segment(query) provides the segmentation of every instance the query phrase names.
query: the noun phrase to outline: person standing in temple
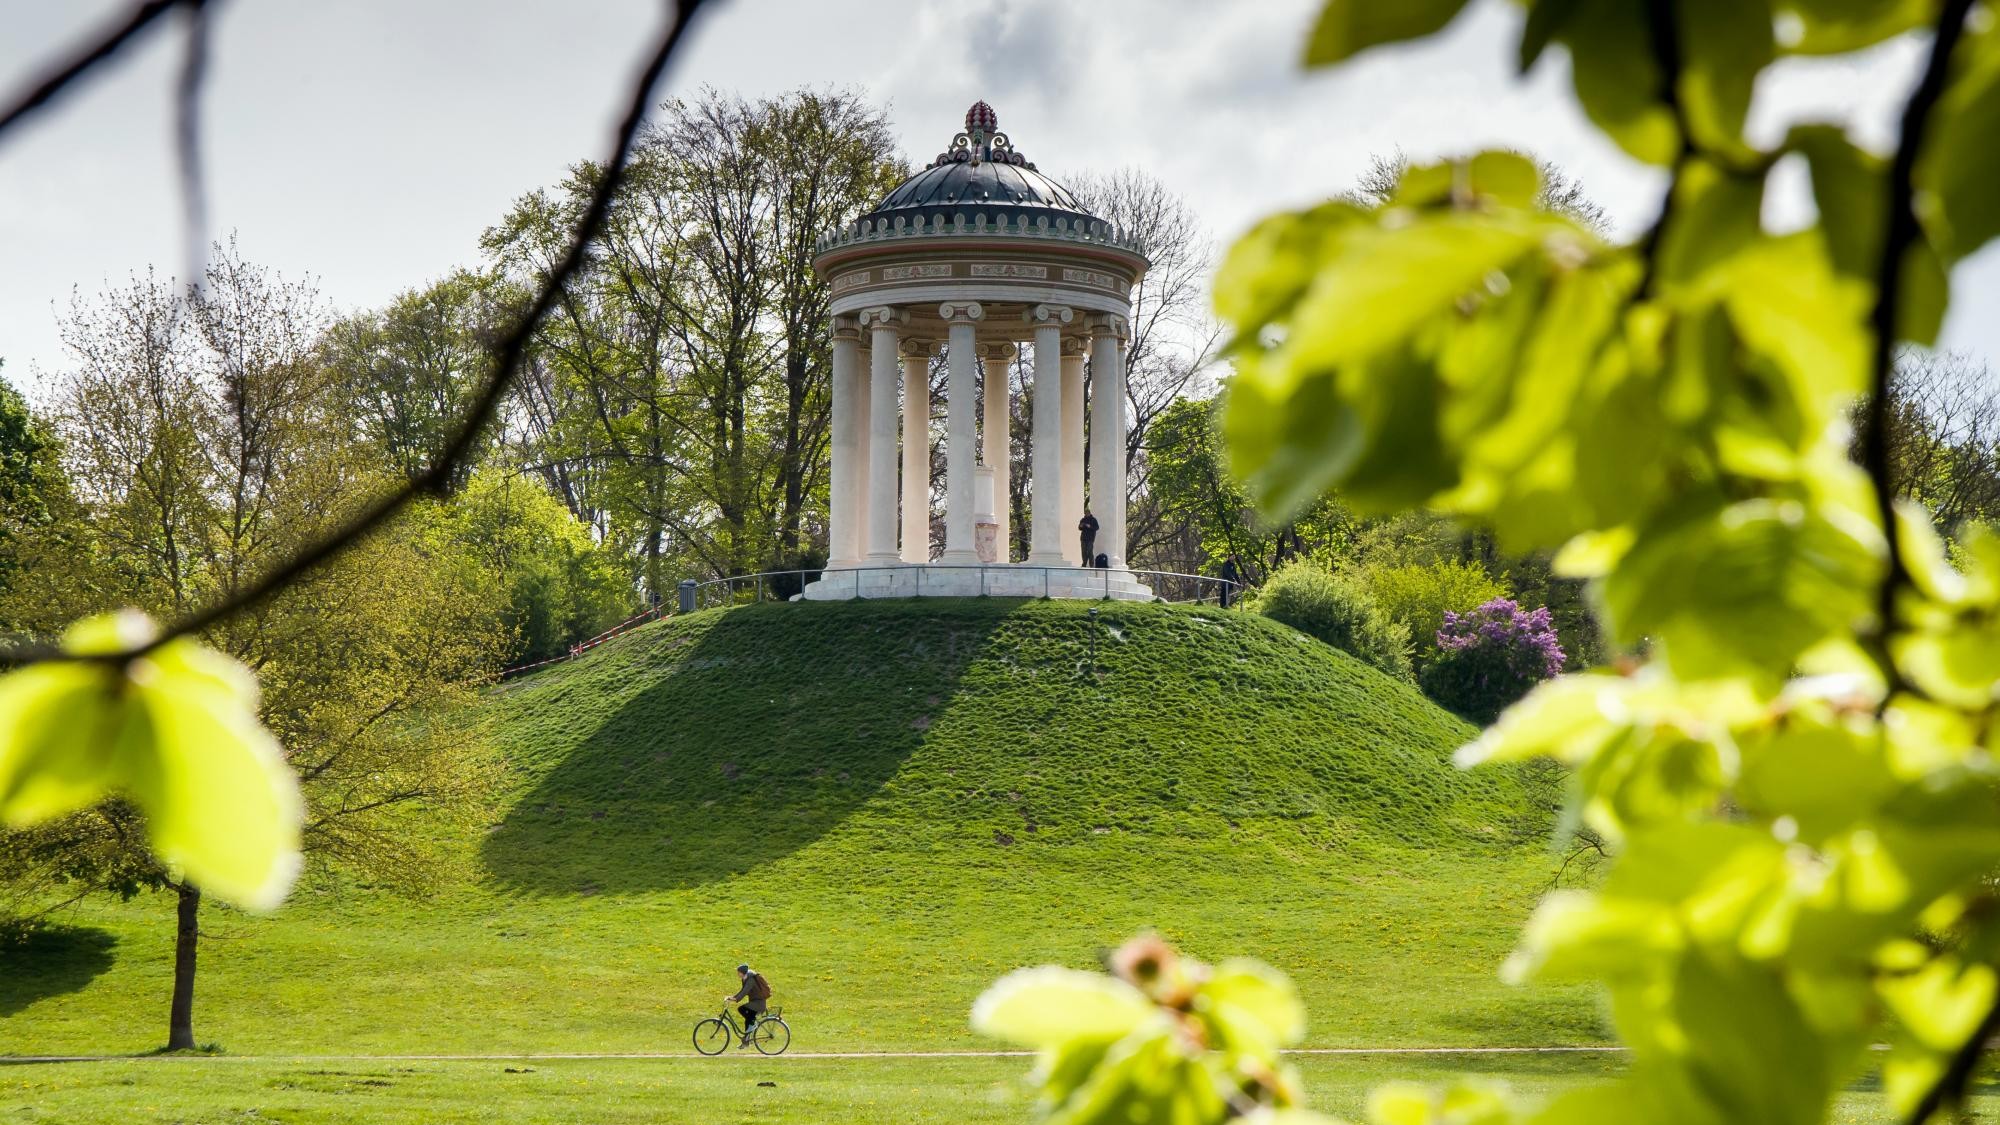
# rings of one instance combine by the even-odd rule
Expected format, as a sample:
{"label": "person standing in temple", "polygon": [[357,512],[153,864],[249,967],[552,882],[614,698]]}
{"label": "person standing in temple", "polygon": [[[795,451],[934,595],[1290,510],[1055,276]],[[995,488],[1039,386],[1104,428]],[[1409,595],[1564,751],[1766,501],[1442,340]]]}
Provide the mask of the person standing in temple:
{"label": "person standing in temple", "polygon": [[1084,566],[1090,566],[1096,557],[1094,546],[1095,537],[1099,528],[1099,522],[1087,508],[1078,525],[1081,543],[1081,559]]}
{"label": "person standing in temple", "polygon": [[1239,578],[1239,572],[1234,555],[1226,558],[1220,570],[1220,576],[1224,584],[1221,588],[1220,601],[1221,608],[1229,608],[1231,597]]}

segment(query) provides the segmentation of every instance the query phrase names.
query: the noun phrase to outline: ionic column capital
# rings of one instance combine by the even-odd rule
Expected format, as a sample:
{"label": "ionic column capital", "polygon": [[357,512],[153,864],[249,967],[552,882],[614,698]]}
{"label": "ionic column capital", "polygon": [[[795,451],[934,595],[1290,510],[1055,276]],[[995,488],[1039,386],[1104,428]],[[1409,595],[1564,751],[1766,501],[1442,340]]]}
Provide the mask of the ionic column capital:
{"label": "ionic column capital", "polygon": [[1076,336],[1063,336],[1060,340],[1060,352],[1062,356],[1081,358],[1087,353],[1087,342],[1084,338]]}
{"label": "ionic column capital", "polygon": [[1088,318],[1089,331],[1094,336],[1111,336],[1121,341],[1129,340],[1130,334],[1129,323],[1125,317],[1115,314],[1099,314]]}
{"label": "ionic column capital", "polygon": [[1063,305],[1037,304],[1024,311],[1023,320],[1038,327],[1067,324],[1075,320],[1075,312],[1073,308]]}
{"label": "ionic column capital", "polygon": [[936,352],[937,346],[936,341],[915,337],[902,337],[899,342],[899,352],[905,358],[928,358]]}
{"label": "ionic column capital", "polygon": [[1007,361],[1013,359],[1018,353],[1018,348],[1016,344],[1009,342],[989,342],[978,345],[978,354],[982,359]]}
{"label": "ionic column capital", "polygon": [[860,310],[856,315],[861,328],[887,328],[900,327],[908,323],[909,317],[907,311],[889,306],[877,306]]}
{"label": "ionic column capital", "polygon": [[985,319],[985,310],[979,302],[945,302],[939,305],[938,317],[948,324],[957,323],[975,323]]}
{"label": "ionic column capital", "polygon": [[849,340],[859,342],[861,338],[861,332],[854,318],[843,316],[833,318],[831,337],[836,340]]}

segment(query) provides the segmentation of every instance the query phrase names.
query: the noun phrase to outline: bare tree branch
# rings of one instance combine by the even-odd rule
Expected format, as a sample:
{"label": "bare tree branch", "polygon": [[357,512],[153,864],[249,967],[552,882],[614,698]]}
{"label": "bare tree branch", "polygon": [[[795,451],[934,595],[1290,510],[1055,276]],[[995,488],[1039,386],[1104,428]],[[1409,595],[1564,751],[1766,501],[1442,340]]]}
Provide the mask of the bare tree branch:
{"label": "bare tree branch", "polygon": [[122,22],[92,41],[67,63],[21,94],[0,117],[0,133],[50,103],[68,86],[141,35],[160,16],[177,6],[192,3],[194,0],[148,0],[134,8]]}
{"label": "bare tree branch", "polygon": [[1883,649],[1881,663],[1892,690],[1884,695],[1884,707],[1900,683],[1900,674],[1886,646],[1894,626],[1896,597],[1909,578],[1895,526],[1896,494],[1890,456],[1889,407],[1905,260],[1921,234],[1913,204],[1915,167],[1931,114],[1943,92],[1951,57],[1972,6],[1972,0],[1946,0],[1941,9],[1926,68],[1904,109],[1898,143],[1889,172],[1887,211],[1876,279],[1876,300],[1870,316],[1873,333],[1871,393],[1864,416],[1861,461],[1874,486],[1880,523],[1886,540],[1886,564],[1877,597],[1877,637]]}

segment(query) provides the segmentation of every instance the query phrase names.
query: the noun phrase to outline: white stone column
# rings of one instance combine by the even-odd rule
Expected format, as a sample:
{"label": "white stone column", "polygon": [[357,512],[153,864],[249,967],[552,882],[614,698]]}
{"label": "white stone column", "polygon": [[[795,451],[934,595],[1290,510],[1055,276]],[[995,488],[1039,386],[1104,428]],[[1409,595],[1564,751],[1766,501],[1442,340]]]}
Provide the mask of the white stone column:
{"label": "white stone column", "polygon": [[1098,545],[1114,569],[1126,565],[1126,483],[1125,479],[1126,417],[1125,379],[1121,340],[1126,328],[1122,317],[1106,315],[1092,318],[1090,505],[1100,524]]}
{"label": "white stone column", "polygon": [[904,338],[901,343],[903,373],[902,478],[902,527],[901,558],[908,563],[928,563],[930,556],[931,467],[929,437],[931,415],[929,377],[929,360],[936,346],[932,340]]}
{"label": "white stone column", "polygon": [[1089,566],[1092,560],[1082,557],[1078,525],[1085,509],[1085,408],[1084,339],[1066,335],[1061,341],[1062,435],[1060,450],[1060,522],[1059,537],[1065,557],[1074,565]]}
{"label": "white stone column", "polygon": [[1018,350],[1011,342],[985,345],[980,352],[984,375],[983,460],[992,471],[993,513],[996,526],[996,562],[1009,563],[1012,555],[1011,508],[1011,426],[1009,365]]}
{"label": "white stone column", "polygon": [[906,322],[906,313],[884,306],[861,311],[860,324],[870,331],[871,341],[869,432],[869,477],[866,543],[866,562],[872,566],[892,565],[900,561],[897,542],[898,371],[899,327]]}
{"label": "white stone column", "polygon": [[857,326],[856,332],[861,341],[855,383],[857,395],[852,417],[854,430],[854,443],[857,455],[854,475],[855,491],[852,499],[853,535],[857,560],[866,560],[870,503],[872,488],[870,477],[871,446],[870,437],[870,417],[872,410],[872,352],[868,345],[868,333]]}
{"label": "white stone column", "polygon": [[866,413],[865,384],[860,377],[859,332],[851,318],[841,317],[834,319],[832,339],[831,466],[829,486],[829,567],[850,567],[858,564],[863,554],[859,502],[864,490],[865,426],[860,423]]}
{"label": "white stone column", "polygon": [[979,303],[944,303],[938,313],[948,326],[947,355],[948,368],[947,385],[946,487],[945,507],[946,543],[939,561],[950,564],[976,564],[979,560],[976,545],[974,483],[977,378],[976,325],[985,315]]}
{"label": "white stone column", "polygon": [[1075,315],[1067,306],[1035,305],[1024,316],[1033,327],[1035,353],[1032,416],[1031,536],[1028,563],[1040,566],[1062,566],[1067,562],[1062,547],[1061,457],[1063,398],[1060,378],[1062,329]]}

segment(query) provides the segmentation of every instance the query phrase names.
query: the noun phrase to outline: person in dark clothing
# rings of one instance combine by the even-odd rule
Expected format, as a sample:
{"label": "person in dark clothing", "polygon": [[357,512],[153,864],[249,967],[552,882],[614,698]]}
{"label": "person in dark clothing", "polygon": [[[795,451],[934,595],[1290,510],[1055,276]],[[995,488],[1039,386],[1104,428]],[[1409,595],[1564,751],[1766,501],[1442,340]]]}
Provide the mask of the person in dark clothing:
{"label": "person in dark clothing", "polygon": [[744,1021],[743,1043],[747,1045],[750,1041],[750,1032],[758,1016],[767,1010],[771,989],[767,980],[760,974],[754,971],[746,964],[739,964],[736,971],[742,984],[736,994],[726,998],[726,1002],[745,1001],[737,1008]]}
{"label": "person in dark clothing", "polygon": [[1081,552],[1080,557],[1086,567],[1091,565],[1096,556],[1094,549],[1094,541],[1099,528],[1099,522],[1087,508],[1078,525],[1081,543]]}
{"label": "person in dark clothing", "polygon": [[1231,555],[1223,563],[1220,572],[1220,576],[1224,583],[1221,589],[1220,600],[1220,608],[1228,608],[1239,576],[1235,558]]}

